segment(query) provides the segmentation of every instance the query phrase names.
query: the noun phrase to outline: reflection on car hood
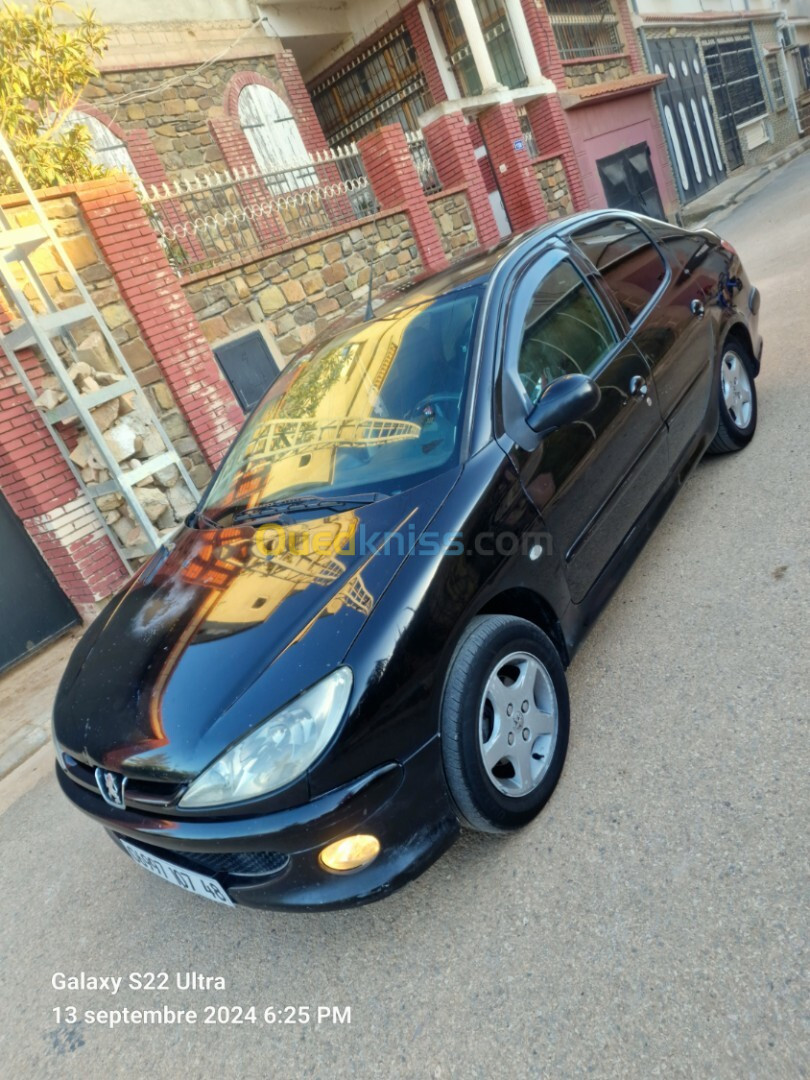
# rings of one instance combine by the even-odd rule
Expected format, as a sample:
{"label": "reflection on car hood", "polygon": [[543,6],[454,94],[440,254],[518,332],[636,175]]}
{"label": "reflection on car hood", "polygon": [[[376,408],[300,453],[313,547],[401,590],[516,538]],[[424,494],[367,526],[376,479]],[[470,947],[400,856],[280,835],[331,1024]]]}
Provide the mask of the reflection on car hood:
{"label": "reflection on car hood", "polygon": [[[135,775],[182,779],[195,775],[243,733],[328,672],[341,661],[380,596],[448,494],[458,474],[453,469],[427,483],[381,501],[337,513],[326,511],[302,521],[220,529],[184,529],[169,552],[160,553],[119,599],[99,630],[92,628],[78,646],[59,689],[54,713],[54,733],[60,745],[82,761]],[[260,694],[248,694],[249,708],[231,708],[262,675]]]}

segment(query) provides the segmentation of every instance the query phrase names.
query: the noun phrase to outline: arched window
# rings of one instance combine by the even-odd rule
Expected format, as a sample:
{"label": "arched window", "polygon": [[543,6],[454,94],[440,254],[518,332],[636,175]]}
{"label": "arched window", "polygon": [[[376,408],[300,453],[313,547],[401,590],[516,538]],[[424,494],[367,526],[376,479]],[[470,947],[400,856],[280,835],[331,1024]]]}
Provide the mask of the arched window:
{"label": "arched window", "polygon": [[90,136],[92,157],[95,162],[110,169],[122,169],[134,178],[137,178],[137,171],[130,155],[123,141],[110,130],[102,121],[91,115],[74,109],[63,125],[64,131],[79,125],[86,127]]}
{"label": "arched window", "polygon": [[316,172],[306,164],[310,158],[296,123],[288,107],[276,93],[261,84],[249,84],[240,91],[238,102],[238,117],[260,169],[274,175],[266,180],[272,192],[278,193],[318,183]]}

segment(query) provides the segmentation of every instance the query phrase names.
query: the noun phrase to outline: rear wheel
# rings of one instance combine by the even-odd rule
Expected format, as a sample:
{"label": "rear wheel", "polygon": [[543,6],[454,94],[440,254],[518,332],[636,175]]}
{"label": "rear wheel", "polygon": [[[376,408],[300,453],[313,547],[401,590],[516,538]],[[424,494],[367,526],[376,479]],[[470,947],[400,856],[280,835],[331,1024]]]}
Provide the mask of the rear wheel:
{"label": "rear wheel", "polygon": [[738,451],[746,446],[753,438],[757,422],[757,399],[753,373],[754,366],[748,350],[736,340],[731,340],[724,345],[719,374],[719,423],[717,433],[709,448],[709,453],[718,454]]}
{"label": "rear wheel", "polygon": [[567,749],[569,729],[569,704],[566,680],[560,657],[550,639],[533,624],[515,617],[493,615],[473,618],[456,648],[445,683],[441,717],[442,751],[447,781],[461,820],[475,830],[494,833],[509,832],[526,824],[534,818],[551,795],[561,774]]}

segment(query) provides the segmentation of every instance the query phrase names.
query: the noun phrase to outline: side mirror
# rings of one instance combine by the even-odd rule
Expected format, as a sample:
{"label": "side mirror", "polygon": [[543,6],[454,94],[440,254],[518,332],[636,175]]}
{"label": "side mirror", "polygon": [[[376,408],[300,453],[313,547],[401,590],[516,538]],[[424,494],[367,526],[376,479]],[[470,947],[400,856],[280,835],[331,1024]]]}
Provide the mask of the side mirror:
{"label": "side mirror", "polygon": [[544,391],[529,415],[526,422],[531,429],[542,438],[565,426],[582,419],[594,411],[599,404],[601,396],[600,388],[594,381],[582,374],[569,374],[553,380]]}

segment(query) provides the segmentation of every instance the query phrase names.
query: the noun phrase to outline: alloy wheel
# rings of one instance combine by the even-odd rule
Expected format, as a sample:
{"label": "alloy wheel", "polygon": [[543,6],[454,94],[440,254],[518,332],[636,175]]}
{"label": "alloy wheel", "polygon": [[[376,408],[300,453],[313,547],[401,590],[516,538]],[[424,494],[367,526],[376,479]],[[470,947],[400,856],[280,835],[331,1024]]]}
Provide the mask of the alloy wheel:
{"label": "alloy wheel", "polygon": [[749,374],[743,361],[735,352],[729,351],[723,355],[721,371],[721,389],[727,412],[737,428],[744,431],[751,421],[753,405],[753,393]]}
{"label": "alloy wheel", "polygon": [[510,797],[522,797],[534,791],[542,780],[552,759],[558,733],[558,709],[556,696],[550,674],[544,665],[532,654],[515,651],[499,661],[487,680],[479,715],[479,745],[482,761],[488,777],[497,790]]}

